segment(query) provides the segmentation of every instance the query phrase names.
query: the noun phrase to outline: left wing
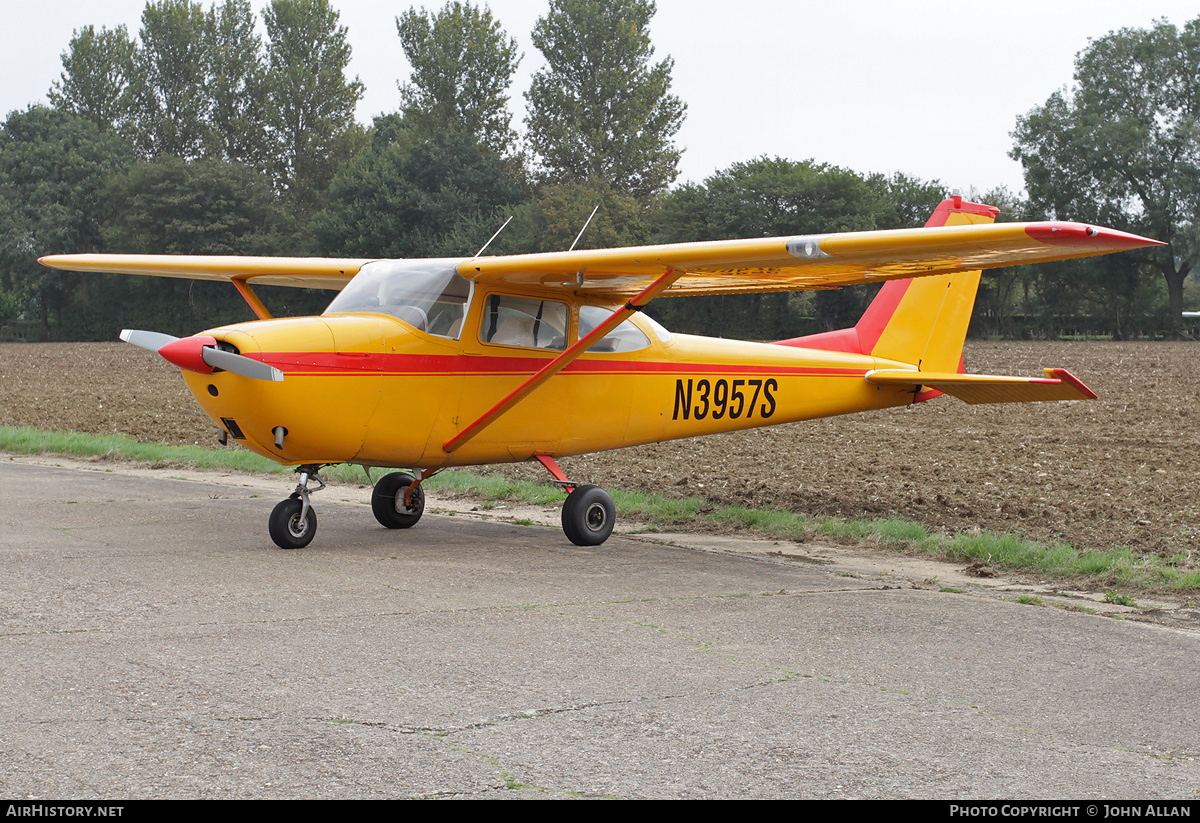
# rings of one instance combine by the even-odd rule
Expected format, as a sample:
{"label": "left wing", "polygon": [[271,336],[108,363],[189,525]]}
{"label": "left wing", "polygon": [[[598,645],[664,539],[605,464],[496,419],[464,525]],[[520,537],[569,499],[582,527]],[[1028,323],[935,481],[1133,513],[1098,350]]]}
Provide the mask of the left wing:
{"label": "left wing", "polygon": [[971,225],[708,242],[475,258],[459,263],[458,274],[478,282],[550,287],[581,288],[590,294],[625,299],[635,295],[669,269],[682,274],[666,292],[673,295],[689,295],[826,289],[855,284],[1082,257],[1156,245],[1160,242],[1116,230],[1064,222]]}

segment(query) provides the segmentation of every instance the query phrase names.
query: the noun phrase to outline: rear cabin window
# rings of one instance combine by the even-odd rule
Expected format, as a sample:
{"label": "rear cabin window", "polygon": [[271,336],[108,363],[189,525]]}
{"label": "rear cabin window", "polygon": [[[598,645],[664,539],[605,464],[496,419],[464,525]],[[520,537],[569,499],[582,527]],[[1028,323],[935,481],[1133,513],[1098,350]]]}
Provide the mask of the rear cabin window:
{"label": "rear cabin window", "polygon": [[[634,351],[650,346],[650,340],[637,326],[627,319],[589,348],[588,353],[614,353]],[[579,334],[581,338],[590,332],[612,315],[614,309],[594,306],[581,306],[579,310]]]}

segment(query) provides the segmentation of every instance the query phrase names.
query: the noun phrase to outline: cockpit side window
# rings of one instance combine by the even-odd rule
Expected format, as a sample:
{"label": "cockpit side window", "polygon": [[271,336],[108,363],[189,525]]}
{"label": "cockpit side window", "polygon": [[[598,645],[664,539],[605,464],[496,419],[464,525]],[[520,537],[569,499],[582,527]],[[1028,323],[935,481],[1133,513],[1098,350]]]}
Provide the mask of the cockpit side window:
{"label": "cockpit side window", "polygon": [[566,303],[539,299],[493,294],[488,296],[484,309],[480,331],[480,340],[486,343],[563,351],[566,345],[569,316]]}
{"label": "cockpit side window", "polygon": [[378,261],[366,264],[326,309],[324,314],[356,313],[364,312],[389,314],[423,332],[452,339],[459,339],[473,285],[457,273],[457,260],[444,260]]}

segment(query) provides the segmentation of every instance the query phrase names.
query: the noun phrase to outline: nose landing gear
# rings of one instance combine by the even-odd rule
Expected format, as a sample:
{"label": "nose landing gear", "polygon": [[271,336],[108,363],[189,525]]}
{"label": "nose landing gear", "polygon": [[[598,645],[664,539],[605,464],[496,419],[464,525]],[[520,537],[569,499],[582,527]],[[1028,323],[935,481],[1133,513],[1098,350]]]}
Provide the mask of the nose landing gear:
{"label": "nose landing gear", "polygon": [[[319,465],[303,465],[295,469],[301,478],[295,490],[289,497],[275,506],[269,520],[269,533],[274,543],[282,549],[300,549],[310,544],[316,534],[317,520],[315,511],[311,506],[309,497],[310,493],[324,489],[327,485],[318,475]],[[307,486],[310,480],[316,481],[320,485],[310,491]]]}

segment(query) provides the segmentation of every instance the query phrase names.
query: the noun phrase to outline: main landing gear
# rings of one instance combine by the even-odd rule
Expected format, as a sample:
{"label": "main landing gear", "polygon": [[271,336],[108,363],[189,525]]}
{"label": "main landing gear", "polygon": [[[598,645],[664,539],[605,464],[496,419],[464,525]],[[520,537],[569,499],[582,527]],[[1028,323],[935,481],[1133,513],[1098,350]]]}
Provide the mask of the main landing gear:
{"label": "main landing gear", "polygon": [[616,518],[615,506],[610,495],[603,488],[593,485],[577,485],[569,480],[551,456],[538,454],[534,456],[553,476],[556,483],[569,492],[562,509],[562,525],[564,533],[573,544],[581,546],[595,546],[603,544],[612,533]]}
{"label": "main landing gear", "polygon": [[[568,480],[556,462],[547,455],[535,455],[568,494],[562,508],[562,525],[565,535],[574,545],[595,546],[603,544],[613,531],[616,518],[615,507],[611,497],[604,489],[594,485],[580,485]],[[317,515],[310,502],[310,494],[325,488],[326,484],[319,476],[320,465],[308,464],[296,468],[300,478],[295,490],[289,497],[275,506],[269,521],[269,533],[276,545],[284,549],[299,549],[308,546],[314,538],[317,527]],[[375,484],[372,496],[372,512],[379,523],[389,529],[406,529],[416,525],[424,512],[425,498],[421,484],[433,471],[421,471],[415,475],[398,470],[385,476]],[[309,489],[310,481],[320,485]]]}
{"label": "main landing gear", "polygon": [[406,529],[415,525],[423,514],[425,502],[423,490],[417,479],[413,475],[403,472],[394,472],[385,476],[375,484],[372,496],[372,512],[379,523],[389,529]]}

